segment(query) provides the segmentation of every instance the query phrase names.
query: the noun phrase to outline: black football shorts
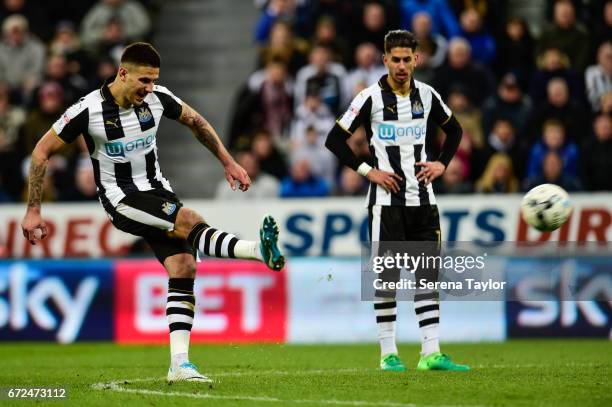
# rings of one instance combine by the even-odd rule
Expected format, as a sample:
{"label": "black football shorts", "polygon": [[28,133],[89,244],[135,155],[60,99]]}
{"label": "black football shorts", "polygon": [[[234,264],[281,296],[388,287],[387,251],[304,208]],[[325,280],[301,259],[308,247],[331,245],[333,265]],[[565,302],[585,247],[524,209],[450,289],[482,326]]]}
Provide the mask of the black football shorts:
{"label": "black football shorts", "polygon": [[164,189],[156,189],[148,191],[141,191],[129,194],[120,201],[116,208],[106,207],[108,213],[114,226],[120,230],[144,238],[151,247],[157,258],[162,264],[167,257],[181,253],[195,254],[186,240],[168,236],[173,229],[178,212],[182,204],[175,194]]}

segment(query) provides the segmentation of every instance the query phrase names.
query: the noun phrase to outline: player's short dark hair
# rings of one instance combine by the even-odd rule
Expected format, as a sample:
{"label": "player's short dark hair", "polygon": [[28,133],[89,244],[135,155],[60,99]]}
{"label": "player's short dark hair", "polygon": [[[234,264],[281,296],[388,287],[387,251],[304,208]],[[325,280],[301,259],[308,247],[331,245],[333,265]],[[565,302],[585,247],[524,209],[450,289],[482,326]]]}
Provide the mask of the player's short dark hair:
{"label": "player's short dark hair", "polygon": [[150,66],[148,67],[159,68],[161,64],[161,58],[159,53],[150,43],[140,42],[130,44],[124,50],[121,57],[121,64],[130,63],[137,65]]}
{"label": "player's short dark hair", "polygon": [[393,30],[388,32],[385,36],[384,41],[384,47],[385,53],[390,53],[392,49],[397,47],[404,48],[410,48],[414,52],[416,49],[418,44],[416,39],[414,35],[410,32],[406,30]]}

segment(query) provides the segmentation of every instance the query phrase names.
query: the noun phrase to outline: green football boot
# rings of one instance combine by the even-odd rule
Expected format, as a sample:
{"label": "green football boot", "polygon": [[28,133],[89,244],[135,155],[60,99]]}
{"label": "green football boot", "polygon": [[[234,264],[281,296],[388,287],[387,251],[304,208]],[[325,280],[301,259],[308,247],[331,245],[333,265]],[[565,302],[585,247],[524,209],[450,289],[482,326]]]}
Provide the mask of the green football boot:
{"label": "green football boot", "polygon": [[262,255],[264,263],[271,269],[275,271],[281,271],[285,264],[285,259],[278,246],[279,229],[275,220],[272,216],[268,215],[263,220],[260,230],[260,251]]}
{"label": "green football boot", "polygon": [[386,371],[400,372],[404,372],[407,370],[405,366],[398,356],[397,354],[389,354],[381,358],[380,365],[381,370]]}
{"label": "green football boot", "polygon": [[417,367],[418,370],[430,370],[453,371],[469,371],[470,367],[466,365],[457,364],[452,362],[450,357],[448,355],[438,352],[431,354],[427,356],[421,357]]}

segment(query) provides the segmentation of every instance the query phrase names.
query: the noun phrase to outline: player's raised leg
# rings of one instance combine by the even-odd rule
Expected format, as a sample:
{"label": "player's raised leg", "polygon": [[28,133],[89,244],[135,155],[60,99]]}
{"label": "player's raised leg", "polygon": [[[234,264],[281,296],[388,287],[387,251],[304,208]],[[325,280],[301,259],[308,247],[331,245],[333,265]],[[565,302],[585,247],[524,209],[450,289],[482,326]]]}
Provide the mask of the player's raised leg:
{"label": "player's raised leg", "polygon": [[194,319],[195,299],[193,290],[196,270],[195,260],[191,254],[182,253],[167,257],[164,261],[164,265],[169,275],[169,280],[166,313],[169,327],[171,362],[167,377],[168,382],[184,381],[211,382],[208,377],[198,372],[197,368],[189,359],[189,350],[190,334]]}
{"label": "player's raised leg", "polygon": [[266,216],[263,220],[259,231],[260,241],[253,241],[240,239],[234,235],[220,230],[208,225],[200,215],[188,208],[181,207],[177,216],[173,235],[187,240],[193,248],[209,256],[227,258],[249,259],[262,261],[272,270],[279,271],[284,267],[285,259],[278,246],[279,229],[277,224],[272,216]]}

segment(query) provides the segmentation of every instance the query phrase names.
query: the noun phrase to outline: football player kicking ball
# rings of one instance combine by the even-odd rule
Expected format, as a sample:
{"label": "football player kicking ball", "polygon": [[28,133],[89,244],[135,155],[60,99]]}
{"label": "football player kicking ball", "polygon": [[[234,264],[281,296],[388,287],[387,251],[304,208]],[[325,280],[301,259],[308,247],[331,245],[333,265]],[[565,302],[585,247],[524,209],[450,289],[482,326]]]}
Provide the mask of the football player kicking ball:
{"label": "football player kicking ball", "polygon": [[[412,75],[417,62],[416,48],[417,42],[410,32],[402,30],[388,32],[384,41],[384,62],[388,71],[378,82],[359,93],[328,135],[326,146],[338,157],[339,161],[371,180],[367,199],[370,233],[373,250],[382,242],[432,242],[433,246],[439,247],[440,237],[439,217],[431,182],[442,174],[458,148],[462,134],[462,129],[450,110],[431,86],[413,79]],[[418,370],[448,370],[467,371],[470,367],[452,362],[449,356],[440,352],[439,341],[439,293],[434,290],[418,290],[413,298],[421,336],[421,356],[417,366]],[[399,358],[395,337],[397,307],[395,290],[375,290],[374,306],[381,350],[381,369],[387,371],[405,371],[406,367]],[[430,119],[444,130],[447,137],[440,155],[435,161],[427,161],[425,145],[427,123]],[[373,157],[374,168],[358,158],[345,142],[361,124],[365,129]],[[429,281],[437,280],[437,270],[430,270]],[[417,269],[417,280],[421,280]]]}
{"label": "football player kicking ball", "polygon": [[166,313],[169,327],[171,362],[167,377],[167,381],[210,381],[188,358],[189,339],[194,317],[195,299],[193,291],[196,268],[195,254],[199,251],[209,256],[259,260],[275,271],[283,269],[285,260],[278,247],[278,227],[273,217],[265,216],[260,231],[260,241],[247,241],[212,227],[196,212],[183,206],[162,174],[157,158],[156,133],[162,116],[178,121],[191,129],[198,141],[211,151],[223,165],[226,178],[232,189],[246,191],[252,183],[248,174],[228,153],[212,126],[195,110],[175,96],[166,88],[155,84],[159,76],[161,60],[157,51],[149,43],[133,43],[124,50],[118,73],[106,81],[101,88],[88,94],[67,110],[37,144],[32,154],[29,176],[29,195],[26,214],[22,222],[23,235],[34,245],[47,235],[47,228],[41,216],[43,180],[49,157],[66,144],[74,141],[82,134],[90,154],[99,200],[112,222],[118,229],[145,238],[168,273],[169,279]]}

